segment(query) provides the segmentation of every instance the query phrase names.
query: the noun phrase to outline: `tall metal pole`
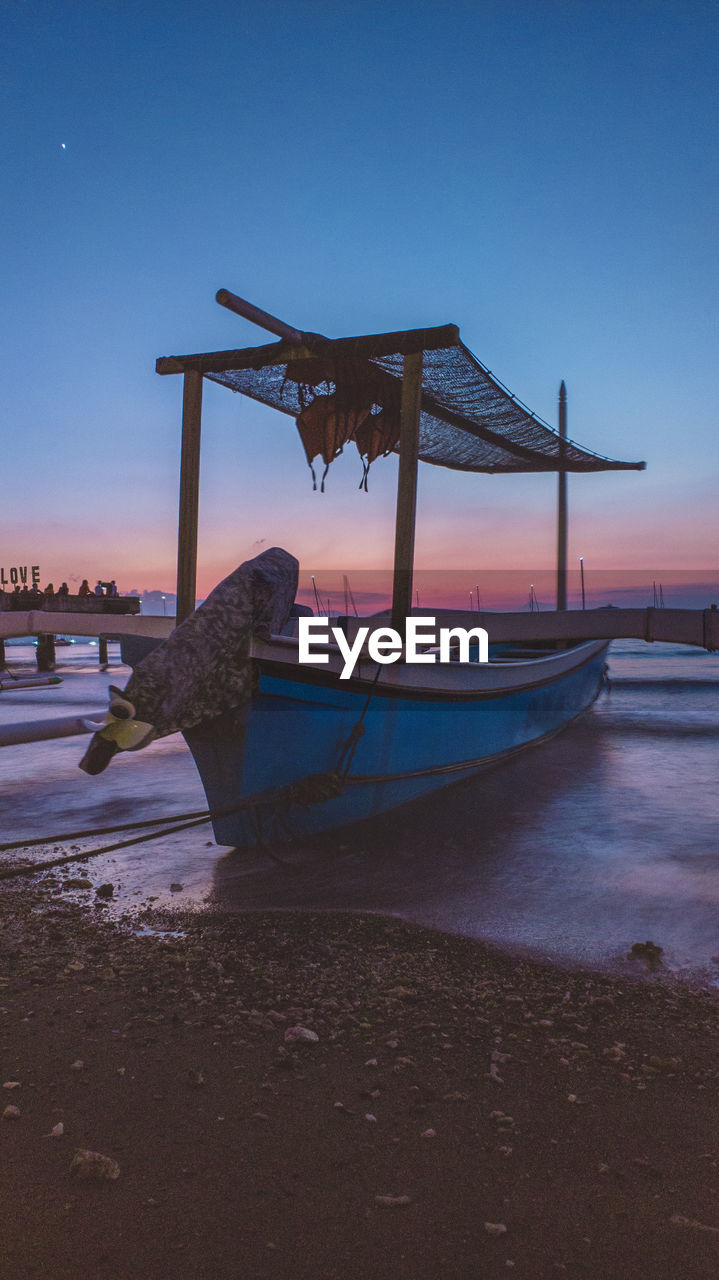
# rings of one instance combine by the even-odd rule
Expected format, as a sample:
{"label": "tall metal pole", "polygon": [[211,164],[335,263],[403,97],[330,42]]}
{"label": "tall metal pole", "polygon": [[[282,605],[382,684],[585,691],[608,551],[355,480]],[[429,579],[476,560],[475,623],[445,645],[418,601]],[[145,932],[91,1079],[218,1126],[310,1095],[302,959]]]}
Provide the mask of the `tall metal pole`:
{"label": "tall metal pole", "polygon": [[392,612],[392,627],[404,634],[406,617],[411,613],[416,506],[420,414],[421,405],[423,353],[419,351],[405,355],[404,360],[401,400],[401,424],[396,519]]}
{"label": "tall metal pole", "polygon": [[581,580],[581,589],[582,609],[584,610],[586,605],[585,592],[584,565],[584,557],[579,557]]}
{"label": "tall metal pole", "polygon": [[184,381],[179,509],[176,619],[177,626],[194,611],[196,599],[197,546],[198,528],[200,456],[202,396],[202,374],[196,370],[186,369],[184,376]]}
{"label": "tall metal pole", "polygon": [[[567,477],[565,469],[560,469],[558,475],[557,540],[557,580],[556,603],[557,610],[566,610],[567,606]],[[560,468],[563,464],[567,434],[567,403],[565,382],[561,381],[559,393],[559,426],[560,446],[559,450]]]}

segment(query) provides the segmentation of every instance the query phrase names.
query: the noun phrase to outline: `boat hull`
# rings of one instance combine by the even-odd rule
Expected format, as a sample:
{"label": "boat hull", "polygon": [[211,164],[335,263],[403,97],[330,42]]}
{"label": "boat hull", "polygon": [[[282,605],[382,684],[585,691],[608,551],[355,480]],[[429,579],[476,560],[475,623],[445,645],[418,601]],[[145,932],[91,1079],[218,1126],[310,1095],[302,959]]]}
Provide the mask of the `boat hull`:
{"label": "boat hull", "polygon": [[[262,661],[258,692],[244,712],[225,715],[185,732],[213,813],[220,814],[212,824],[218,844],[237,846],[289,834],[309,835],[375,816],[470,775],[560,730],[593,702],[603,683],[607,644],[593,643],[578,645],[573,655],[561,655],[561,662],[527,662],[513,668],[505,689],[494,672],[472,663],[465,687],[447,691],[407,687],[399,682],[353,681],[348,688],[319,670],[290,671],[285,664]],[[362,723],[341,793],[316,802],[287,804],[286,791],[314,774],[318,795],[323,793],[323,779],[343,774],[354,726]],[[284,789],[285,793],[258,806],[227,814],[251,797]]]}

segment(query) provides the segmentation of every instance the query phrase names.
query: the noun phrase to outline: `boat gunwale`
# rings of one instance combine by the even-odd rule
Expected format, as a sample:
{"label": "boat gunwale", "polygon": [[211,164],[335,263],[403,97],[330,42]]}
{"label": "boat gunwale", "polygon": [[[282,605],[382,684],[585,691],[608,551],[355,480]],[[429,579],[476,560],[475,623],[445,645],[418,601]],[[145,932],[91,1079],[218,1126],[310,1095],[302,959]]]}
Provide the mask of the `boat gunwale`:
{"label": "boat gunwale", "polygon": [[[410,664],[401,661],[391,664],[379,664],[368,658],[360,659],[360,672],[341,682],[338,676],[345,662],[338,646],[332,643],[322,646],[327,652],[329,663],[299,663],[299,642],[295,637],[273,636],[268,643],[253,637],[251,655],[259,668],[260,676],[331,689],[340,694],[349,692],[395,699],[461,701],[496,699],[559,682],[607,649],[609,641],[603,640],[583,641],[569,649],[546,653],[546,657],[507,662],[478,663]],[[276,649],[284,649],[289,661],[277,656]],[[491,678],[484,686],[478,686],[478,677]],[[529,671],[535,672],[535,679],[525,679]]]}

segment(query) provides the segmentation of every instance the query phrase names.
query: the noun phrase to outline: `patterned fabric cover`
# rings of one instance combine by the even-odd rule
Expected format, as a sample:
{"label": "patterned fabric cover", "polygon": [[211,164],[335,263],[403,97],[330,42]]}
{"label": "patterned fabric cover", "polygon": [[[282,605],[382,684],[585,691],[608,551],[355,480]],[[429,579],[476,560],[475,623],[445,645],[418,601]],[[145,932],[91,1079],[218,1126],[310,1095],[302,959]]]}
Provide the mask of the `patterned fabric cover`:
{"label": "patterned fabric cover", "polygon": [[[281,632],[289,616],[298,586],[298,561],[281,548],[272,548],[236,569],[214,589],[201,606],[136,666],[122,694],[135,707],[135,720],[152,728],[140,745],[183,729],[188,729],[249,701],[252,691],[252,668],[249,656],[252,635],[265,638]],[[95,734],[80,765],[87,773],[101,772],[119,746],[101,731]]]}

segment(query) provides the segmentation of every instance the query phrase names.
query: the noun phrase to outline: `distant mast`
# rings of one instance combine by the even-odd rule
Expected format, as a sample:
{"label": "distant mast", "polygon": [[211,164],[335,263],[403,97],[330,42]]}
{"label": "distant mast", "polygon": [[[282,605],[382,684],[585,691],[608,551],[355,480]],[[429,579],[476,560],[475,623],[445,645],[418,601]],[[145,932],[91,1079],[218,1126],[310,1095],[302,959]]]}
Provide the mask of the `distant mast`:
{"label": "distant mast", "polygon": [[[567,475],[565,470],[559,470],[558,475],[557,538],[557,578],[556,609],[562,611],[567,609]],[[565,382],[562,380],[559,391],[559,435],[560,439],[559,452],[560,459],[564,457],[567,434],[567,403]]]}

